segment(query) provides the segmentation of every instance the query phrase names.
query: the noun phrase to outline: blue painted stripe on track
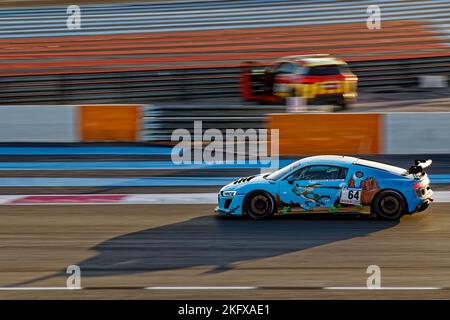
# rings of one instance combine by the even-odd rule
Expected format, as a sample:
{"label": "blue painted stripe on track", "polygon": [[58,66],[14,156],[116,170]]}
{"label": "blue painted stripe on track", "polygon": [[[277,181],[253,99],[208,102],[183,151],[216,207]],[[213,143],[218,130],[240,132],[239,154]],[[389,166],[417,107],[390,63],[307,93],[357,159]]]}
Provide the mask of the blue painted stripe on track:
{"label": "blue painted stripe on track", "polygon": [[163,147],[96,147],[86,146],[88,147],[0,147],[0,156],[9,155],[85,155],[170,155],[173,148]]}
{"label": "blue painted stripe on track", "polygon": [[161,178],[0,178],[0,187],[155,187],[168,186],[172,187],[181,186],[220,186],[225,185],[237,179],[236,178],[224,177],[211,178],[209,177],[193,178],[177,177],[165,177]]}
{"label": "blue painted stripe on track", "polygon": [[[191,170],[214,169],[258,169],[266,167],[258,163],[254,164],[244,163],[246,164],[215,164],[211,165],[201,164],[186,164],[176,165],[169,161],[114,161],[64,162],[0,162],[0,171],[25,170],[23,171],[44,170]],[[432,184],[437,184],[450,183],[450,174],[428,174]],[[281,159],[279,163],[280,168],[289,165],[298,159]]]}
{"label": "blue painted stripe on track", "polygon": [[[184,186],[220,186],[225,185],[237,179],[239,177],[157,177],[159,178],[150,177],[148,178],[0,178],[0,187],[158,187],[167,186],[171,187]],[[441,175],[430,175],[431,184],[437,184],[450,183],[450,174],[443,174]]]}
{"label": "blue painted stripe on track", "polygon": [[[184,170],[189,169],[246,169],[267,167],[270,165],[264,166],[260,164],[215,164],[211,165],[201,164],[186,164],[176,165],[169,161],[102,161],[94,162],[88,161],[90,162],[0,162],[0,171],[21,170],[163,170],[167,169],[174,170],[180,169]],[[280,160],[280,166],[285,166],[295,161],[296,160]]]}
{"label": "blue painted stripe on track", "polygon": [[428,175],[431,184],[441,184],[450,183],[450,174],[430,174]]}
{"label": "blue painted stripe on track", "polygon": [[[95,162],[88,161],[90,162],[0,162],[0,170],[10,171],[11,170],[170,170],[205,169],[250,169],[254,168],[258,169],[265,166],[259,164],[221,164],[211,165],[201,164],[197,165],[193,164],[186,164],[176,165],[169,161],[99,161]],[[294,161],[292,160],[280,160],[280,166],[285,166]]]}

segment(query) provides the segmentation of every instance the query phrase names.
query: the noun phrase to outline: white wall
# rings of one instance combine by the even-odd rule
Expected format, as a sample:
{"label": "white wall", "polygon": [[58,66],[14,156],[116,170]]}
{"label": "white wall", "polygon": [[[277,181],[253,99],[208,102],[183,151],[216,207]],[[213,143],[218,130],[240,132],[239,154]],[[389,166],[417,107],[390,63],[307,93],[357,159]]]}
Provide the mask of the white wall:
{"label": "white wall", "polygon": [[405,154],[450,153],[450,112],[410,112],[400,112],[398,113],[386,113],[384,120],[384,154]]}
{"label": "white wall", "polygon": [[0,106],[0,142],[74,142],[78,141],[77,111],[75,106]]}

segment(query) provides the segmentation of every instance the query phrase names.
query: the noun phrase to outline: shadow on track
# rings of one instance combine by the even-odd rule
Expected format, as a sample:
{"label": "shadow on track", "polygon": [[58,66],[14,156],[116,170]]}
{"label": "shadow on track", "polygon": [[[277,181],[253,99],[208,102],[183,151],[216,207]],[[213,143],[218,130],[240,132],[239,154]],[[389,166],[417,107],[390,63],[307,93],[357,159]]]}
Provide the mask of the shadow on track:
{"label": "shadow on track", "polygon": [[219,272],[232,269],[232,263],[249,260],[254,260],[277,256],[343,240],[366,236],[375,232],[394,227],[398,222],[383,221],[366,218],[357,218],[350,216],[308,215],[306,216],[284,216],[262,221],[254,221],[246,219],[232,219],[213,216],[200,217],[177,223],[127,234],[107,240],[91,249],[97,251],[97,255],[79,263],[83,276],[105,276],[174,269],[180,269],[198,266],[217,266],[208,272]]}

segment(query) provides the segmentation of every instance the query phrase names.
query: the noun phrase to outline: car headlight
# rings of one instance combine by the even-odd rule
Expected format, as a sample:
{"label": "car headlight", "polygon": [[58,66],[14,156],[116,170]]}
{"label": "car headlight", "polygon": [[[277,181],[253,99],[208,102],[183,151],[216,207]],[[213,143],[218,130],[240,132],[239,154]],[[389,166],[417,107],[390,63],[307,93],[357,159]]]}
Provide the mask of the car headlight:
{"label": "car headlight", "polygon": [[233,197],[236,193],[236,191],[222,191],[221,194],[224,197]]}

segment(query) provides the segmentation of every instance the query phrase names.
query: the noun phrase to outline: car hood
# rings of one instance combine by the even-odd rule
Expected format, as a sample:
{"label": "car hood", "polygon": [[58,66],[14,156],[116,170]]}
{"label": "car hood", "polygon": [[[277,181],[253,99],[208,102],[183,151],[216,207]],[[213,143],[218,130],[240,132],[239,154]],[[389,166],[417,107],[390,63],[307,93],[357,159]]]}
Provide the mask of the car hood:
{"label": "car hood", "polygon": [[264,182],[268,183],[268,180],[267,180],[263,177],[268,174],[258,174],[260,175],[256,175],[240,178],[230,183],[223,187],[220,191],[231,190],[236,190],[244,186],[251,184]]}

